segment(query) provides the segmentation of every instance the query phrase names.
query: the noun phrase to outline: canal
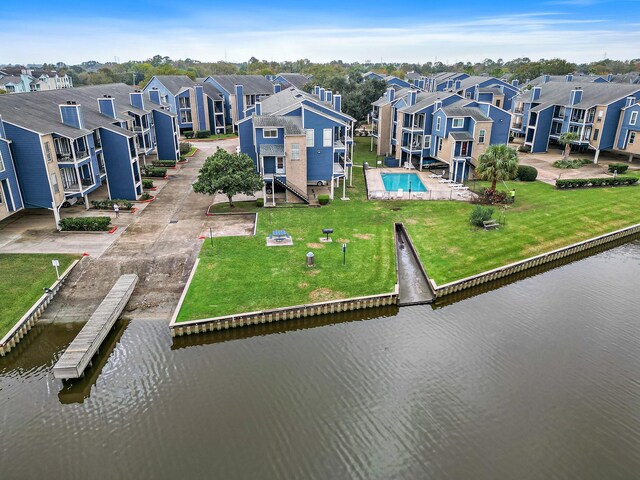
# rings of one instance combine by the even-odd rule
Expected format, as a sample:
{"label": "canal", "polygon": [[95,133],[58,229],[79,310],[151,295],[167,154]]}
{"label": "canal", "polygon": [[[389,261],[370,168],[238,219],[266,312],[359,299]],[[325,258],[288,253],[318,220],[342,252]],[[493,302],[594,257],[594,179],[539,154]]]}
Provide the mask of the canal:
{"label": "canal", "polygon": [[81,326],[74,323],[37,326],[14,351],[0,361],[0,479],[35,478],[382,479],[632,479],[640,476],[640,241],[598,255],[441,308],[417,306],[306,320],[172,339],[166,323],[141,320],[119,321],[85,380],[64,388],[51,374],[53,364]]}

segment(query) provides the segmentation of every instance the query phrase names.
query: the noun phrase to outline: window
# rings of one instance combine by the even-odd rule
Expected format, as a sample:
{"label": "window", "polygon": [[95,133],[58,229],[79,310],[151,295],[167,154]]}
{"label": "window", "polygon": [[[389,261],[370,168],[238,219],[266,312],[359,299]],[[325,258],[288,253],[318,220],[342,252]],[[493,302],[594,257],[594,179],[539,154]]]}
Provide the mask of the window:
{"label": "window", "polygon": [[429,135],[425,135],[423,138],[423,149],[430,149],[431,147],[431,136]]}
{"label": "window", "polygon": [[436,131],[439,131],[441,126],[441,117],[438,116],[436,122]]}
{"label": "window", "polygon": [[276,157],[276,170],[277,172],[281,172],[284,171],[284,157]]}
{"label": "window", "polygon": [[482,130],[479,130],[478,142],[479,144],[483,144],[485,141],[486,134],[486,130],[484,129],[480,129]]}
{"label": "window", "polygon": [[442,138],[439,138],[438,141],[438,150],[441,151],[442,151],[442,146],[443,148],[442,142]]}
{"label": "window", "polygon": [[299,160],[300,158],[300,145],[297,143],[293,143],[295,144],[291,144],[291,159],[294,160]]}
{"label": "window", "polygon": [[277,138],[278,134],[277,129],[264,129],[263,132],[263,137],[266,138]]}
{"label": "window", "polygon": [[310,130],[306,130],[306,146],[309,147],[314,147],[315,145],[314,134],[314,130],[312,129],[308,129]]}
{"label": "window", "polygon": [[593,133],[593,141],[597,141],[598,139],[599,133],[599,129],[595,129]]}
{"label": "window", "polygon": [[464,118],[453,118],[452,128],[462,128],[464,125]]}
{"label": "window", "polygon": [[630,145],[634,144],[635,139],[636,135],[636,132],[631,132],[629,133],[629,137],[628,144]]}
{"label": "window", "polygon": [[[49,142],[44,142],[45,155],[47,162],[47,163],[51,163],[53,160],[51,152],[51,147]],[[1,167],[0,170],[2,170]]]}
{"label": "window", "polygon": [[597,122],[601,122],[603,117],[604,112],[605,111],[602,110],[598,111],[597,120]]}
{"label": "window", "polygon": [[630,125],[636,125],[638,114],[638,113],[639,112],[635,111],[631,113],[630,121]]}
{"label": "window", "polygon": [[180,113],[180,117],[181,123],[191,123],[192,121],[192,117],[190,109],[185,111],[181,111]]}
{"label": "window", "polygon": [[333,135],[332,129],[328,128],[330,129],[323,129],[323,147],[331,147],[332,145],[332,133]]}
{"label": "window", "polygon": [[468,90],[465,94],[465,98],[467,99],[471,99],[471,92],[469,91]]}
{"label": "window", "polygon": [[2,152],[0,152],[0,172],[3,172],[5,169],[5,167],[2,156]]}
{"label": "window", "polygon": [[59,193],[59,187],[57,177],[55,173],[51,173],[51,176],[50,174],[52,188],[54,193]]}
{"label": "window", "polygon": [[179,102],[180,108],[190,108],[190,98],[188,97],[179,97]]}
{"label": "window", "polygon": [[501,100],[499,99],[497,99],[495,105],[496,107],[500,108],[501,106]]}

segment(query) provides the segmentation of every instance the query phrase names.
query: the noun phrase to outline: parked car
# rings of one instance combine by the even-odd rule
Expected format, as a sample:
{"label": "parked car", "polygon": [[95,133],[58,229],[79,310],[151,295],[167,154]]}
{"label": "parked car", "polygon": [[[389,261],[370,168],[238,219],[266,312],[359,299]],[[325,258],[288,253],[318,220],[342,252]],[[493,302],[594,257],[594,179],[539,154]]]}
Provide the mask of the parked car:
{"label": "parked car", "polygon": [[328,184],[328,181],[324,180],[310,180],[312,181],[308,181],[307,184],[309,186],[324,186]]}
{"label": "parked car", "polygon": [[79,205],[83,205],[85,201],[81,198],[77,197],[67,197],[61,206],[64,208],[68,208],[72,206],[77,204]]}

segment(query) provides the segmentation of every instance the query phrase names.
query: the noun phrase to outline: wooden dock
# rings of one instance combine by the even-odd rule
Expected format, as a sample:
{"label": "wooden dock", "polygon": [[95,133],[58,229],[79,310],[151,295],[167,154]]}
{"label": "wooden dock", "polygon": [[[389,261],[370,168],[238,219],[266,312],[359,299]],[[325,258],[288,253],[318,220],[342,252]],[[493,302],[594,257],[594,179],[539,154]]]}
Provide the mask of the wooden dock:
{"label": "wooden dock", "polygon": [[82,377],[86,368],[109,332],[121,314],[133,292],[138,281],[138,276],[134,274],[121,276],[101,303],[77,336],[71,343],[53,368],[54,377],[58,379],[74,379]]}

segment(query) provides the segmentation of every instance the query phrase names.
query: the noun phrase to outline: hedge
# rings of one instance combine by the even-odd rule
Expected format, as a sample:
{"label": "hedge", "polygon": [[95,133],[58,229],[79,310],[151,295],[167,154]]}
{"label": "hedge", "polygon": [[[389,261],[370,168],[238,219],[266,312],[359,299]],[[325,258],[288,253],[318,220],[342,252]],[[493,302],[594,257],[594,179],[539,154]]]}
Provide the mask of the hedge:
{"label": "hedge", "polygon": [[517,172],[517,177],[520,181],[531,182],[535,181],[537,177],[538,173],[537,169],[534,167],[526,165],[519,165]]}
{"label": "hedge", "polygon": [[117,203],[120,210],[129,210],[132,208],[132,204],[129,200],[121,199],[111,199],[113,200],[106,199],[108,200],[92,201],[91,203],[94,208],[104,210],[113,210],[113,205]]}
{"label": "hedge", "polygon": [[176,165],[176,161],[174,160],[154,160],[152,163],[153,167],[175,167]]}
{"label": "hedge", "polygon": [[617,174],[623,174],[628,170],[629,166],[630,165],[624,164],[609,164],[608,167],[608,171],[611,173],[617,172]]}
{"label": "hedge", "polygon": [[166,176],[167,170],[167,168],[161,167],[143,167],[142,170],[142,176],[151,177],[162,177]]}
{"label": "hedge", "polygon": [[185,137],[189,139],[194,137],[194,132],[192,131],[184,131],[183,134]]}
{"label": "hedge", "polygon": [[561,189],[572,188],[599,187],[600,186],[616,186],[633,185],[637,183],[639,179],[637,177],[627,176],[619,176],[615,177],[596,178],[578,179],[562,179],[556,180],[556,187]]}
{"label": "hedge", "polygon": [[211,134],[209,131],[205,130],[202,130],[195,132],[195,138],[202,139],[207,138],[212,135]]}
{"label": "hedge", "polygon": [[143,188],[148,189],[150,189],[154,187],[154,183],[152,179],[142,179],[142,184]]}
{"label": "hedge", "polygon": [[145,201],[153,199],[154,197],[147,192],[143,192],[140,198],[141,201]]}
{"label": "hedge", "polygon": [[68,217],[60,220],[59,224],[63,232],[64,231],[108,231],[112,219],[108,217]]}
{"label": "hedge", "polygon": [[325,205],[329,203],[330,197],[328,194],[319,194],[317,198],[320,205]]}
{"label": "hedge", "polygon": [[256,199],[256,203],[257,207],[263,207],[264,205],[264,198],[260,197]]}

